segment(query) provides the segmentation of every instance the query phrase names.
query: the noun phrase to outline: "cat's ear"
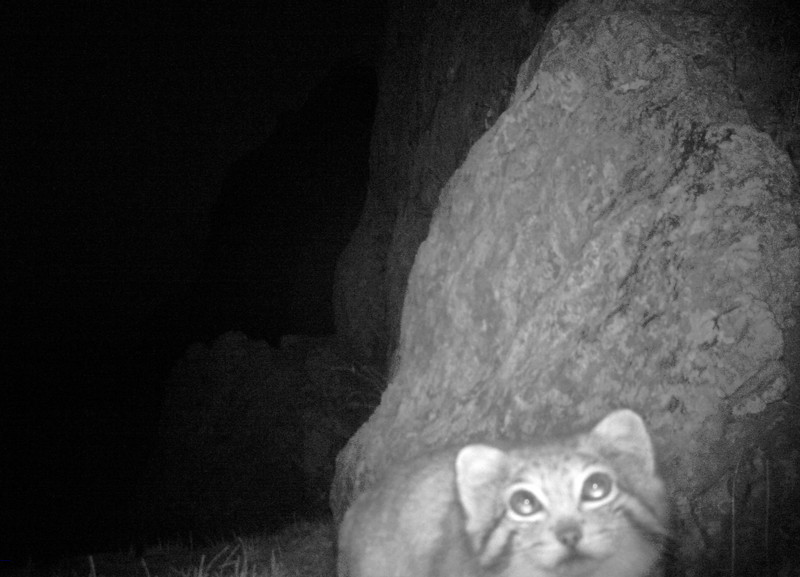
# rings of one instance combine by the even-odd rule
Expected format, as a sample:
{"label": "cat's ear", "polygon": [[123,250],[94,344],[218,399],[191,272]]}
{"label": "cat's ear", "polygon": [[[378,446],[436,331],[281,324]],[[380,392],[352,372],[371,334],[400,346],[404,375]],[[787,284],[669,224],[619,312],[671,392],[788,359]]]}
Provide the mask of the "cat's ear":
{"label": "cat's ear", "polygon": [[643,525],[651,529],[654,534],[666,534],[669,514],[669,507],[664,484],[657,474],[654,453],[651,438],[641,417],[631,410],[624,409],[612,412],[599,422],[584,439],[594,449],[610,462],[616,471],[625,481],[626,491],[636,496],[643,507],[639,509],[637,516]]}
{"label": "cat's ear", "polygon": [[651,438],[641,417],[636,413],[627,409],[613,411],[595,426],[589,434],[588,438],[592,445],[598,448],[602,453],[616,455],[621,453],[625,455],[627,461],[633,460],[632,465],[638,468],[640,473],[650,476],[655,475],[655,461]]}
{"label": "cat's ear", "polygon": [[504,513],[504,505],[502,500],[504,483],[509,473],[509,461],[506,453],[495,447],[479,444],[464,446],[458,453],[455,463],[455,478],[459,499],[466,517],[466,529],[473,547],[477,550],[482,544],[487,533],[494,527],[496,519]]}

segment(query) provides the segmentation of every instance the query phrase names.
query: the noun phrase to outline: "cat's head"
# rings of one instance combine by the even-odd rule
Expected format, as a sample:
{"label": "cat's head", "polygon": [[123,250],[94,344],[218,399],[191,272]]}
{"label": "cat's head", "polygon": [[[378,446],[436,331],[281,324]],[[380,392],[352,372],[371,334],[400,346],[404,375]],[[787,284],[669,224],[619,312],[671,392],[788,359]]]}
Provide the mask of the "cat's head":
{"label": "cat's head", "polygon": [[461,449],[455,463],[457,489],[464,516],[465,530],[470,546],[487,572],[505,576],[587,575],[625,577],[645,574],[658,558],[666,531],[667,510],[663,484],[657,475],[651,440],[640,417],[632,411],[622,410],[611,413],[586,434],[540,446],[519,446],[504,450],[490,445],[469,445]]}

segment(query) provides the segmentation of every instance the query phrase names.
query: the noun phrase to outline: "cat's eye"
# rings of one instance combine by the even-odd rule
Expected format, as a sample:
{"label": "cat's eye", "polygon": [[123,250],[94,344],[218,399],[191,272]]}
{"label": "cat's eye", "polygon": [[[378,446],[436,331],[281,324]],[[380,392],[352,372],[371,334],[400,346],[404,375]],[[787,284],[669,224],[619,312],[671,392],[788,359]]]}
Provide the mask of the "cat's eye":
{"label": "cat's eye", "polygon": [[581,494],[581,498],[586,501],[598,501],[603,499],[610,494],[615,483],[609,474],[602,472],[596,472],[587,477],[584,482]]}
{"label": "cat's eye", "polygon": [[508,503],[511,510],[516,514],[523,517],[527,517],[535,514],[544,508],[541,503],[532,492],[524,489],[519,489],[510,494],[508,499]]}

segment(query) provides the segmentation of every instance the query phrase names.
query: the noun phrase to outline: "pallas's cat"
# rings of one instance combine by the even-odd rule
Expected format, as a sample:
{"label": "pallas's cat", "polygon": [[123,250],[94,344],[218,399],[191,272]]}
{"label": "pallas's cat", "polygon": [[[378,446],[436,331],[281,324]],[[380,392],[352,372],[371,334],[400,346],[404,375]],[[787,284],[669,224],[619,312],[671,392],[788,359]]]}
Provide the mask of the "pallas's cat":
{"label": "pallas's cat", "polygon": [[472,444],[427,455],[389,470],[381,483],[358,497],[345,516],[339,532],[338,577],[635,577],[660,575],[659,560],[667,533],[668,509],[664,486],[657,474],[651,439],[641,418],[632,411],[623,409],[610,413],[589,432],[542,444],[518,445]]}

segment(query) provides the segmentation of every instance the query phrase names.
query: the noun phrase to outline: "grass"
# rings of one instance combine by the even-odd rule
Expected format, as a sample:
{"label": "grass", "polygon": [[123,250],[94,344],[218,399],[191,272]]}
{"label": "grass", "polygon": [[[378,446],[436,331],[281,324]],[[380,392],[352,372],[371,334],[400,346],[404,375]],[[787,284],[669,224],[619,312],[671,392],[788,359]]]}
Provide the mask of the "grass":
{"label": "grass", "polygon": [[64,559],[39,570],[27,567],[15,573],[16,577],[308,577],[331,577],[335,576],[334,545],[334,530],[331,522],[297,522],[275,535],[240,536],[229,542],[224,542],[202,547],[194,545],[191,541],[183,544],[174,542],[147,547],[139,557],[133,549],[120,553],[102,553],[69,559]]}

